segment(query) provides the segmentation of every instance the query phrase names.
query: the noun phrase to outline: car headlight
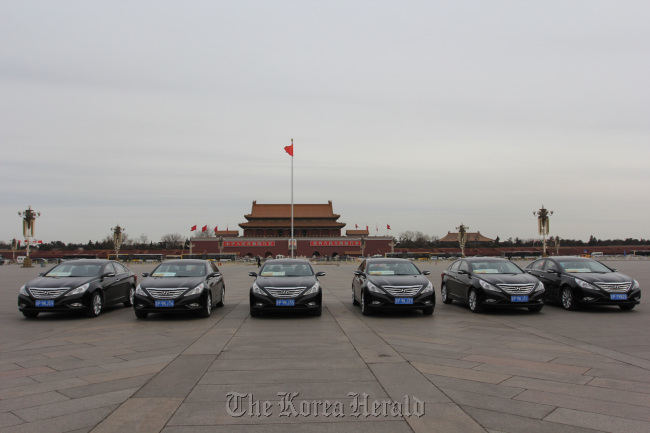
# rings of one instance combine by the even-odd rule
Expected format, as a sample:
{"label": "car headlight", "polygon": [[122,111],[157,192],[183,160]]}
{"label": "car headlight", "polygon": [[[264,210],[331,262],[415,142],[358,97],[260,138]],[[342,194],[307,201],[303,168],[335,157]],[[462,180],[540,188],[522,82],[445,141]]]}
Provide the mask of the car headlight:
{"label": "car headlight", "polygon": [[483,289],[495,292],[500,292],[500,290],[496,287],[489,283],[483,280],[479,280],[479,282],[481,286]]}
{"label": "car headlight", "polygon": [[640,285],[637,280],[633,280],[632,289],[632,290],[639,289],[640,287]]}
{"label": "car headlight", "polygon": [[25,296],[29,296],[29,294],[26,288],[26,285],[24,285],[20,288],[19,292],[20,294]]}
{"label": "car headlight", "polygon": [[65,296],[68,296],[81,294],[85,292],[89,287],[90,283],[86,283],[68,292]]}
{"label": "car headlight", "polygon": [[147,297],[147,295],[146,293],[142,288],[140,284],[138,284],[135,291],[136,295]]}
{"label": "car headlight", "polygon": [[305,291],[303,294],[303,295],[307,295],[316,293],[319,291],[320,287],[319,283],[317,282],[315,282],[313,286]]}
{"label": "car headlight", "polygon": [[205,283],[201,283],[193,289],[187,292],[184,296],[189,296],[201,294],[205,287]]}
{"label": "car headlight", "polygon": [[262,295],[266,296],[266,293],[254,282],[252,286],[252,290],[254,294]]}
{"label": "car headlight", "polygon": [[422,290],[421,294],[425,294],[428,293],[433,292],[433,286],[431,282],[429,282],[427,286]]}
{"label": "car headlight", "polygon": [[575,281],[579,287],[587,289],[596,290],[598,290],[599,289],[595,286],[583,280],[575,278]]}
{"label": "car headlight", "polygon": [[535,286],[534,288],[534,292],[544,291],[545,289],[543,284],[540,280]]}
{"label": "car headlight", "polygon": [[372,292],[379,293],[383,293],[383,291],[372,283],[368,281],[367,284],[368,289]]}

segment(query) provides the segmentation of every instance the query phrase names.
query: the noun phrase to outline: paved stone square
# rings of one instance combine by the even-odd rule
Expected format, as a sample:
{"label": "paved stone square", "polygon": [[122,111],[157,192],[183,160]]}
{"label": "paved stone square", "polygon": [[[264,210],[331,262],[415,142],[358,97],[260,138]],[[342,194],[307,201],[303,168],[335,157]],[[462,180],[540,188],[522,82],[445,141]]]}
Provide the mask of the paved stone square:
{"label": "paved stone square", "polygon": [[[45,269],[0,266],[0,432],[165,432],[455,432],[650,432],[650,312],[644,302],[631,312],[612,307],[570,312],[549,304],[539,314],[522,311],[495,311],[476,315],[460,304],[444,305],[439,300],[440,273],[450,262],[420,263],[420,269],[429,270],[439,299],[433,316],[424,316],[419,312],[381,313],[365,318],[351,300],[352,265],[315,265],[316,270],[328,273],[320,279],[324,287],[323,316],[276,315],[253,318],[249,316],[248,293],[252,278],[247,275],[255,265],[222,265],[226,283],[226,305],[205,319],[183,316],[150,315],[147,320],[137,320],[130,308],[113,307],[97,318],[59,314],[42,314],[35,320],[24,319],[15,305],[19,287]],[[638,280],[644,292],[650,285],[650,261],[620,260],[607,263]],[[152,270],[154,265],[132,265],[138,275]],[[233,411],[232,400],[239,395],[242,404]],[[417,402],[423,402],[423,415],[418,412]]]}

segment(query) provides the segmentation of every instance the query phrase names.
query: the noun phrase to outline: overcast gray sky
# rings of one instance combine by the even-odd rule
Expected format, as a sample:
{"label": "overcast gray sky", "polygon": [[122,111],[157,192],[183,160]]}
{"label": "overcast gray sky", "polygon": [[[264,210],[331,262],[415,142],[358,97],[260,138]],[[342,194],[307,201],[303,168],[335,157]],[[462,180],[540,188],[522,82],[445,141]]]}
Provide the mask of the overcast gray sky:
{"label": "overcast gray sky", "polygon": [[119,223],[132,238],[144,234],[154,241],[169,232],[189,236],[192,224],[236,228],[253,203],[290,203],[290,158],[282,148],[295,141],[295,203],[324,203],[330,200],[349,229],[367,224],[382,235],[412,230],[439,237],[463,223],[489,237],[538,238],[534,211],[544,205],[554,211],[550,234],[574,239],[649,237],[648,218],[650,214],[650,2],[644,0],[412,1],[62,1],[0,0],[0,240],[22,236],[19,211],[31,206],[42,213],[36,224],[37,239],[82,242],[101,240]]}

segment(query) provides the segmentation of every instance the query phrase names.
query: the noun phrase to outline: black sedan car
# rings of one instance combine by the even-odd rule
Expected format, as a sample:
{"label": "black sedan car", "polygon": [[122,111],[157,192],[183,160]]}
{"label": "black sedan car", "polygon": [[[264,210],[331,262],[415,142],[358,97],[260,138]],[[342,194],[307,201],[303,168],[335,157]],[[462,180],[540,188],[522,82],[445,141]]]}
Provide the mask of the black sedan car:
{"label": "black sedan car", "polygon": [[443,303],[450,304],[455,300],[468,304],[471,311],[477,313],[483,311],[485,307],[527,307],[530,312],[539,312],[543,309],[544,286],[535,278],[525,272],[515,264],[506,259],[497,258],[475,257],[456,260],[442,273],[441,296]]}
{"label": "black sedan car", "polygon": [[296,259],[277,259],[266,261],[258,273],[249,271],[249,275],[256,278],[250,290],[250,316],[259,316],[262,312],[273,311],[304,311],[309,312],[316,316],[320,316],[322,311],[322,291],[318,277],[324,276],[326,272],[315,272],[308,261]]}
{"label": "black sedan car", "polygon": [[624,310],[630,310],[640,303],[641,293],[639,283],[631,277],[617,272],[613,269],[593,259],[577,257],[550,257],[537,260],[529,264],[525,270],[538,278],[546,288],[545,297],[547,301],[558,302],[567,310],[576,310],[579,306],[594,305],[617,305]]}
{"label": "black sedan car", "polygon": [[82,259],[63,262],[29,282],[20,288],[18,299],[18,308],[26,318],[35,318],[42,312],[57,312],[84,311],[88,317],[97,317],[102,311],[104,306],[121,303],[128,307],[132,305],[137,281],[136,275],[121,263],[115,261],[95,259]]}
{"label": "black sedan car", "polygon": [[420,271],[410,260],[402,259],[369,258],[363,261],[355,272],[352,284],[352,299],[354,305],[360,305],[362,314],[369,315],[376,309],[382,308],[391,309],[421,309],[424,315],[432,315],[435,307],[435,292],[432,284],[425,275],[430,275],[430,271]]}
{"label": "black sedan car", "polygon": [[225,283],[222,275],[215,264],[208,260],[192,260],[186,259],[165,261],[159,265],[150,273],[142,273],[144,278],[135,290],[134,309],[136,317],[142,319],[147,318],[149,313],[166,313],[193,312],[204,318],[210,317],[214,305],[223,307],[225,299]]}

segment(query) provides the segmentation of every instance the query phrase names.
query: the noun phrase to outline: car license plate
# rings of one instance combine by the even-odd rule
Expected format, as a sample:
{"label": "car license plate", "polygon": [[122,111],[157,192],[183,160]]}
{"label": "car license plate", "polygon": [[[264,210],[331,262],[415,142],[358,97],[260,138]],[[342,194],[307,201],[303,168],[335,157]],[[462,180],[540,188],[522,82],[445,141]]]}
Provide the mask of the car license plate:
{"label": "car license plate", "polygon": [[528,296],[526,295],[520,295],[518,296],[511,296],[511,302],[528,302],[529,300]]}
{"label": "car license plate", "polygon": [[611,300],[627,300],[627,294],[611,294],[610,297]]}
{"label": "car license plate", "polygon": [[395,304],[413,304],[413,298],[395,298]]}
{"label": "car license plate", "polygon": [[36,300],[36,304],[35,302],[36,307],[53,307],[54,305],[54,300]]}
{"label": "car license plate", "polygon": [[276,300],[276,306],[295,306],[295,300],[292,299],[288,300],[284,299],[286,300]]}
{"label": "car license plate", "polygon": [[156,300],[155,303],[155,307],[174,307],[174,300]]}

